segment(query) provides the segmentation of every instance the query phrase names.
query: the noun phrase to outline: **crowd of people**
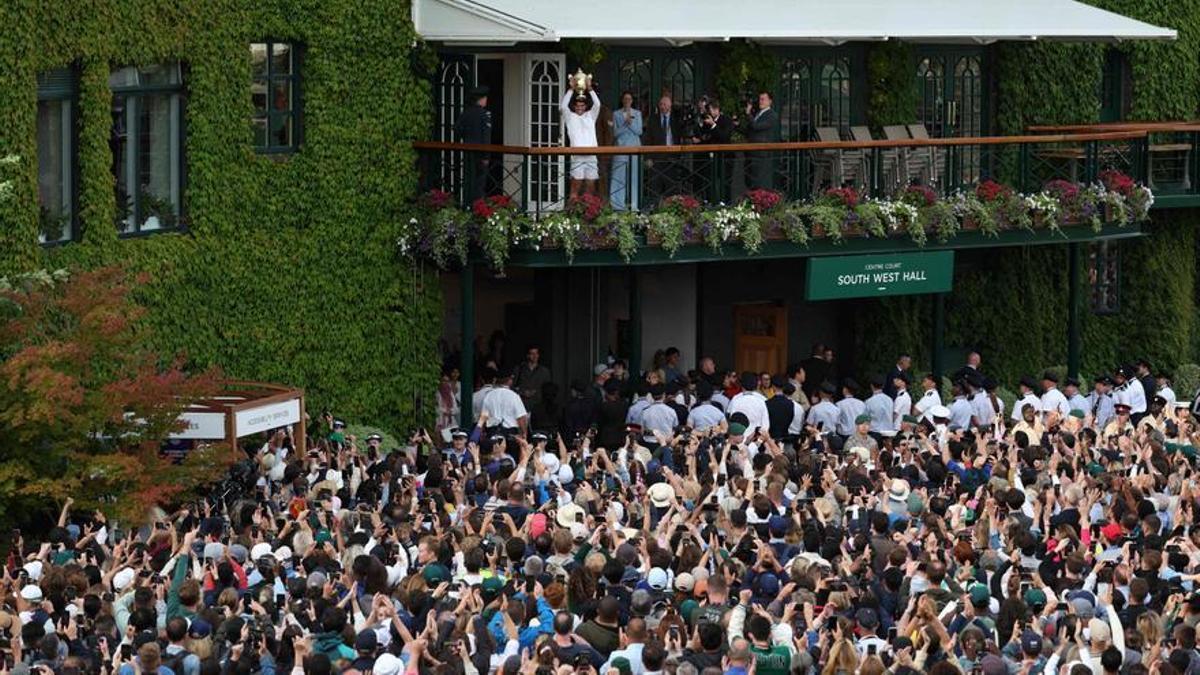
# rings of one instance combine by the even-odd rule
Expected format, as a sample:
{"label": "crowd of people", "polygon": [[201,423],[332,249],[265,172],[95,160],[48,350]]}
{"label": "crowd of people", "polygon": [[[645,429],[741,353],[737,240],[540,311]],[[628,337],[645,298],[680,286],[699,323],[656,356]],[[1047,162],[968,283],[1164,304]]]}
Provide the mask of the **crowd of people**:
{"label": "crowd of people", "polygon": [[821,349],[783,374],[720,371],[707,357],[686,371],[677,350],[665,350],[655,368],[634,374],[617,363],[597,365],[591,382],[578,382],[555,427],[542,428],[527,410],[549,382],[535,353],[513,372],[485,366],[485,385],[474,394],[475,425],[436,433],[417,428],[401,447],[383,447],[381,436],[355,438],[330,414],[313,421],[305,452],[287,428],[243,448],[247,457],[204,497],[125,524],[66,502],[55,527],[36,536],[15,531],[0,585],[0,673],[442,673],[476,675],[740,675],[917,673],[1191,675],[1200,673],[1195,627],[1200,619],[1195,411],[1142,361],[1093,378],[1091,390],[1054,373],[1022,380],[1020,400],[1003,401],[976,353],[953,376],[953,400],[943,401],[932,376],[914,377],[908,356],[867,384],[833,378],[832,356]]}

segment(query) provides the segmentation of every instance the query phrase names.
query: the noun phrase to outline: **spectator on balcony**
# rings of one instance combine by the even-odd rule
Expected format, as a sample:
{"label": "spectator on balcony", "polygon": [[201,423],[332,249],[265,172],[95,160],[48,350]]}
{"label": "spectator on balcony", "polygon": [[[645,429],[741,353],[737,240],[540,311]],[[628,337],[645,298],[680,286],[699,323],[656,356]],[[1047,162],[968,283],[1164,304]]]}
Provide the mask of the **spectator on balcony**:
{"label": "spectator on balcony", "polygon": [[[578,95],[572,90],[568,90],[563,96],[560,107],[571,147],[581,148],[590,147],[597,147],[596,121],[600,115],[601,103],[595,91],[591,89],[589,80],[588,96]],[[570,198],[578,197],[584,194],[595,194],[597,181],[599,177],[597,156],[593,155],[576,155],[570,157]],[[589,96],[591,103],[590,109],[588,105]]]}
{"label": "spectator on balcony", "polygon": [[[772,109],[773,99],[769,92],[763,91],[758,94],[757,109],[749,104],[746,105],[745,113],[744,132],[749,143],[775,143],[779,141],[779,115]],[[751,189],[773,189],[774,159],[770,152],[750,152],[749,173],[746,186]]]}
{"label": "spectator on balcony", "polygon": [[[669,146],[683,144],[684,136],[681,117],[674,113],[672,96],[665,92],[659,100],[657,112],[651,116],[643,139],[646,146]],[[679,163],[677,158],[661,155],[657,155],[647,159],[645,164],[649,171],[650,187],[653,199],[660,199],[678,189],[679,177]]]}
{"label": "spectator on balcony", "polygon": [[[695,142],[706,145],[727,144],[731,142],[734,124],[730,117],[722,114],[720,102],[715,99],[707,99],[706,108],[701,117]],[[730,201],[728,187],[732,169],[732,153],[713,153],[709,161],[715,163],[711,166],[720,169],[719,175],[715,177],[710,187],[710,200],[717,203],[726,203]]]}
{"label": "spectator on balcony", "polygon": [[[638,210],[639,167],[636,158],[630,155],[618,155],[613,157],[610,185],[610,198],[613,208],[617,210]],[[642,112],[633,107],[634,99],[631,91],[623,91],[620,98],[620,108],[613,114],[613,133],[615,145],[623,147],[640,147],[643,130]]]}
{"label": "spectator on balcony", "polygon": [[[492,126],[491,113],[486,109],[489,90],[485,85],[470,89],[468,96],[472,103],[465,108],[456,122],[455,131],[461,142],[471,144],[487,144],[491,142],[491,130]],[[464,192],[465,203],[470,204],[485,194],[485,185],[489,161],[485,152],[467,152]]]}

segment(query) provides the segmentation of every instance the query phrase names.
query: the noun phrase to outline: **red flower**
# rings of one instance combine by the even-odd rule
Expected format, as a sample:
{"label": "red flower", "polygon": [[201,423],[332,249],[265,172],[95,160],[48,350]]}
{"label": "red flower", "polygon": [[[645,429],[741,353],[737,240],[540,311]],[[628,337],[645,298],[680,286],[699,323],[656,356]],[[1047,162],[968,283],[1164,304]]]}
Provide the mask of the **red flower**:
{"label": "red flower", "polygon": [[984,202],[992,202],[1007,196],[1012,192],[1009,188],[991,179],[988,179],[981,182],[976,189],[976,195],[978,199]]}
{"label": "red flower", "polygon": [[841,204],[849,208],[853,208],[859,203],[859,195],[853,187],[844,187],[840,188],[831,188],[826,191],[825,195],[833,200],[841,202]]}
{"label": "red flower", "polygon": [[1056,196],[1060,201],[1069,202],[1076,200],[1079,195],[1079,185],[1063,179],[1055,179],[1046,183],[1045,188],[1046,191]]}
{"label": "red flower", "polygon": [[488,204],[494,209],[509,209],[514,207],[515,205],[511,197],[505,194],[496,194],[488,197]]}
{"label": "red flower", "polygon": [[937,194],[933,189],[925,185],[912,185],[906,188],[904,195],[905,200],[917,206],[930,206],[937,202]]}
{"label": "red flower", "polygon": [[487,220],[494,214],[494,210],[484,198],[478,198],[472,205],[472,214],[481,220]]}
{"label": "red flower", "polygon": [[486,220],[494,215],[497,211],[504,210],[510,210],[516,207],[510,196],[499,194],[477,199],[473,204],[471,208],[473,214],[480,220]]}
{"label": "red flower", "polygon": [[433,189],[422,195],[420,201],[423,206],[429,210],[436,211],[453,206],[453,197],[449,192],[438,189]]}
{"label": "red flower", "polygon": [[701,207],[700,202],[690,195],[673,195],[665,198],[660,202],[659,208],[664,211],[670,211],[685,219],[690,219],[696,216]]}
{"label": "red flower", "polygon": [[1108,191],[1116,192],[1127,197],[1131,195],[1135,187],[1135,183],[1133,179],[1124,173],[1117,170],[1110,169],[1100,172],[1099,179]]}
{"label": "red flower", "polygon": [[568,201],[567,208],[568,213],[574,214],[587,222],[591,222],[600,216],[605,207],[605,201],[597,195],[588,194],[584,194],[579,196],[573,197]]}
{"label": "red flower", "polygon": [[746,198],[750,203],[755,211],[761,214],[769,211],[778,206],[782,200],[782,195],[778,192],[766,189],[755,189],[746,192]]}

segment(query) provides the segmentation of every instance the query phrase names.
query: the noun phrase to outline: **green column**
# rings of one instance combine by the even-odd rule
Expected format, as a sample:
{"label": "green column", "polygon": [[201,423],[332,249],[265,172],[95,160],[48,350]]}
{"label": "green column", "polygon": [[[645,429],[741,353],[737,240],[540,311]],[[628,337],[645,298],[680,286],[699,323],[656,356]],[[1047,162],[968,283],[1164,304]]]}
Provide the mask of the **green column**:
{"label": "green column", "polygon": [[475,329],[474,266],[469,262],[463,266],[460,276],[461,312],[461,375],[460,428],[471,429],[475,423],[472,406],[474,387],[474,343]]}
{"label": "green column", "polygon": [[1080,302],[1081,298],[1080,269],[1080,260],[1082,251],[1078,243],[1069,244],[1068,314],[1067,375],[1071,377],[1078,377],[1080,367],[1081,353]]}
{"label": "green column", "polygon": [[630,281],[629,290],[629,339],[630,343],[629,368],[632,377],[637,377],[640,373],[642,326],[642,310],[640,292],[639,276],[636,268],[628,268]]}
{"label": "green column", "polygon": [[944,350],[945,304],[945,293],[938,293],[933,296],[934,304],[933,309],[933,325],[931,345],[931,371],[940,385],[940,379],[943,373],[942,354]]}

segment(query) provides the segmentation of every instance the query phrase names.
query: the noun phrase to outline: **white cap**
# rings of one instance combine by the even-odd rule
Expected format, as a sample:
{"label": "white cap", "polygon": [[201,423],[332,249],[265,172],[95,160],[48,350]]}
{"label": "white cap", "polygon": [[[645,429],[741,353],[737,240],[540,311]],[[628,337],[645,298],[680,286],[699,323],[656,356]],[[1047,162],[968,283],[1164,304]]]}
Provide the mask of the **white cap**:
{"label": "white cap", "polygon": [[558,482],[562,485],[570,484],[574,479],[574,473],[569,465],[563,465],[558,468],[557,473]]}
{"label": "white cap", "polygon": [[271,555],[273,551],[269,543],[261,542],[252,547],[250,554],[250,559],[256,562],[265,555]]}
{"label": "white cap", "polygon": [[43,598],[42,591],[39,586],[32,584],[28,584],[21,589],[20,594],[23,599],[30,602],[40,602]]}
{"label": "white cap", "polygon": [[279,561],[291,560],[293,554],[291,548],[285,545],[275,550],[274,557]]}
{"label": "white cap", "polygon": [[404,666],[403,662],[397,657],[390,653],[385,652],[377,658],[372,669],[373,675],[398,675],[403,672]]}
{"label": "white cap", "polygon": [[941,405],[932,407],[928,412],[931,417],[948,419],[951,415],[949,409],[944,406]]}
{"label": "white cap", "polygon": [[23,569],[27,574],[30,580],[35,582],[40,581],[43,571],[43,564],[41,561],[35,560],[24,565]]}
{"label": "white cap", "polygon": [[561,466],[561,462],[559,458],[551,453],[545,452],[540,460],[547,473],[547,474],[553,476],[557,474]]}
{"label": "white cap", "polygon": [[135,571],[129,567],[125,567],[116,573],[113,578],[113,586],[115,590],[119,592],[128,588],[135,578]]}
{"label": "white cap", "polygon": [[570,525],[570,531],[573,539],[579,541],[588,539],[589,533],[588,528],[582,523],[577,522]]}
{"label": "white cap", "polygon": [[667,572],[661,568],[655,567],[648,572],[647,579],[648,585],[652,588],[658,590],[663,590],[667,588],[669,581]]}
{"label": "white cap", "polygon": [[225,552],[224,545],[219,542],[210,542],[205,545],[203,552],[203,559],[219,559],[223,557]]}

